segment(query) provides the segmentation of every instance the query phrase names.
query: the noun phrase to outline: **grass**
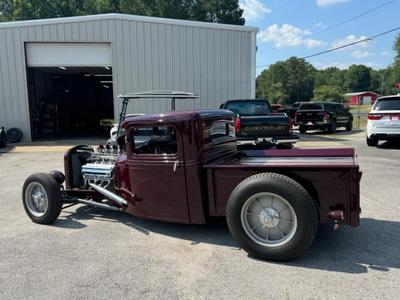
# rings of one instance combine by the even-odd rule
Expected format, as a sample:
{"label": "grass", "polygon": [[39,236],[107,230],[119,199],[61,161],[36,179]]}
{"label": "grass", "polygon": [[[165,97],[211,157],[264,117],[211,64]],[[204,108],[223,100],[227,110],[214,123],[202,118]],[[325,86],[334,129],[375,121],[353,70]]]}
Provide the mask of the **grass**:
{"label": "grass", "polygon": [[[367,122],[368,118],[367,113],[371,110],[372,106],[373,105],[360,105],[359,107],[355,106],[351,106],[350,112],[351,111],[353,115],[353,128],[361,129],[365,129],[367,126]],[[358,118],[358,110],[361,114]]]}

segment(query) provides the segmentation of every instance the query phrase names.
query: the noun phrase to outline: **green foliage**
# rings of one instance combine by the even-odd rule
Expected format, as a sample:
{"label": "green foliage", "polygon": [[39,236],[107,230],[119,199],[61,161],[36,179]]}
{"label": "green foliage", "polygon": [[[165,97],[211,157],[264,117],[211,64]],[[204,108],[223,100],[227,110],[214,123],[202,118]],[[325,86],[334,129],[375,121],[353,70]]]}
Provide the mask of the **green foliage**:
{"label": "green foliage", "polygon": [[309,101],[313,95],[315,71],[316,71],[314,67],[303,59],[292,57],[286,61],[273,64],[268,69],[263,71],[257,79],[257,97],[270,99],[269,100],[273,103],[291,104],[297,101]]}
{"label": "green foliage", "polygon": [[345,101],[345,97],[340,87],[336,86],[326,85],[321,85],[314,90],[314,97],[313,101],[327,101],[343,103]]}
{"label": "green foliage", "polygon": [[346,91],[351,92],[357,92],[369,90],[371,77],[370,72],[370,68],[369,68],[364,65],[351,65],[346,72],[345,81],[344,86],[345,84]]}
{"label": "green foliage", "polygon": [[315,80],[315,86],[317,87],[325,85],[338,87],[343,93],[344,91],[344,85],[346,73],[346,70],[340,70],[339,68],[335,67],[329,67],[327,68],[322,70],[318,70],[316,73]]}
{"label": "green foliage", "polygon": [[84,0],[0,0],[0,21],[11,21],[63,17],[107,13],[121,13],[181,19],[222,23],[243,25],[246,21],[242,16],[243,10],[239,8],[238,0]]}
{"label": "green foliage", "polygon": [[[194,3],[193,7],[191,11],[191,19],[217,23],[222,23],[244,25],[245,20],[242,16],[243,10],[239,8],[238,0],[199,0],[195,1],[187,1]],[[187,2],[185,1],[177,1],[180,2]]]}
{"label": "green foliage", "polygon": [[[393,49],[395,52],[396,53],[394,62],[390,69],[390,74],[388,74],[388,76],[393,84],[397,82],[400,82],[400,34],[398,34],[395,40],[393,47]],[[398,94],[399,90],[396,90],[393,86],[391,87],[394,92]]]}
{"label": "green foliage", "polygon": [[396,53],[395,60],[395,62],[399,62],[400,60],[400,34],[398,34],[395,39],[394,46],[393,44],[393,49]]}

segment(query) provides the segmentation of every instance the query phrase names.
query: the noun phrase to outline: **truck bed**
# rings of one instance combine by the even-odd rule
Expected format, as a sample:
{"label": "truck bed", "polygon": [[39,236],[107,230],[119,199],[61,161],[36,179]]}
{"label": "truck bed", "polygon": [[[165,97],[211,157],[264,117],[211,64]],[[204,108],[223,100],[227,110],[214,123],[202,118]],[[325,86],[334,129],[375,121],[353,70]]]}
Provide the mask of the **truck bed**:
{"label": "truck bed", "polygon": [[269,150],[243,150],[241,156],[229,159],[225,159],[213,162],[204,166],[206,168],[228,168],[232,167],[236,168],[239,166],[245,168],[253,168],[254,166],[263,167],[271,167],[275,168],[286,167],[296,168],[311,167],[315,167],[319,168],[324,167],[349,167],[358,168],[358,164],[355,155],[354,149],[350,148],[342,148],[338,149],[300,149],[278,150],[273,149]]}
{"label": "truck bed", "polygon": [[209,216],[221,216],[225,215],[226,204],[233,189],[242,181],[252,175],[269,172],[282,174],[295,180],[305,188],[316,202],[321,222],[334,222],[329,217],[329,213],[335,210],[343,210],[343,220],[337,223],[354,226],[358,226],[360,209],[359,200],[359,183],[361,176],[354,149],[302,149],[280,150],[254,150],[242,151],[240,155],[215,161],[204,165],[207,175]]}

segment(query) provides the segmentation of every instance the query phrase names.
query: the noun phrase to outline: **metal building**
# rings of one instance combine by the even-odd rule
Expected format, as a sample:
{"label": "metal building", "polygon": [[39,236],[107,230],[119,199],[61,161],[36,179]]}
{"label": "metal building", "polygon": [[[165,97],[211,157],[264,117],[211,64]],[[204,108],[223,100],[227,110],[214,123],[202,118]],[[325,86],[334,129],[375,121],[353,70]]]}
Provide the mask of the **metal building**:
{"label": "metal building", "polygon": [[[255,74],[256,36],[257,28],[240,26],[116,14],[99,15],[0,23],[0,126],[17,127],[24,132],[24,142],[36,138],[80,134],[91,134],[94,129],[98,130],[99,119],[118,118],[120,106],[117,96],[121,94],[146,90],[179,90],[197,93],[201,99],[177,102],[177,109],[204,108],[218,108],[223,101],[234,98],[251,98],[255,96]],[[169,110],[169,102],[151,99],[132,103],[129,113],[149,113]]]}

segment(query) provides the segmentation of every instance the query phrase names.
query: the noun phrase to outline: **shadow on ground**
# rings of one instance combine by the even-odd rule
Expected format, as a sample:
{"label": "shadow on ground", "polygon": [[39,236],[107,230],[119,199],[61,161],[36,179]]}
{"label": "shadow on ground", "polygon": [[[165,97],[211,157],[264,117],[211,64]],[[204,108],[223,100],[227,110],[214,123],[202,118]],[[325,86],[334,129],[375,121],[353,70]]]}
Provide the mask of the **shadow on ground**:
{"label": "shadow on ground", "polygon": [[89,137],[89,138],[67,139],[61,138],[57,138],[42,140],[35,140],[34,142],[28,143],[21,143],[17,145],[20,146],[27,146],[31,147],[40,146],[70,146],[72,147],[76,145],[94,145],[105,144],[107,140],[107,137],[101,138],[103,137]]}
{"label": "shadow on ground", "polygon": [[364,130],[354,129],[350,132],[345,130],[342,130],[338,129],[334,134],[321,130],[317,130],[307,131],[307,133],[306,134],[302,134],[298,133],[300,137],[300,141],[332,141],[341,142],[350,140],[360,133],[364,132]]}
{"label": "shadow on ground", "polygon": [[15,147],[15,144],[8,144],[7,147],[3,148],[0,148],[0,156],[1,156],[7,153],[12,151]]}
{"label": "shadow on ground", "polygon": [[382,149],[389,149],[393,150],[400,149],[400,141],[387,141],[378,145],[377,148]]}
{"label": "shadow on ground", "polygon": [[150,236],[154,233],[170,236],[176,238],[191,241],[192,245],[203,243],[234,247],[238,247],[237,243],[231,239],[226,223],[225,218],[215,218],[210,220],[208,224],[203,225],[181,224],[161,222],[142,219],[123,213],[99,209],[94,207],[81,206],[76,209],[73,207],[65,209],[61,216],[53,226],[61,228],[72,229],[80,229],[87,226],[81,221],[90,220],[94,220],[102,222],[118,222],[126,225],[142,234]]}
{"label": "shadow on ground", "polygon": [[[344,226],[334,233],[332,225],[321,224],[313,245],[308,249],[304,255],[292,261],[280,264],[289,266],[345,273],[366,273],[371,270],[386,272],[393,268],[400,269],[400,255],[398,245],[400,245],[400,222],[363,218],[359,228],[352,228]],[[142,234],[147,235],[149,239],[153,233],[161,234],[175,238],[191,241],[192,245],[203,243],[232,247],[239,247],[231,237],[224,218],[216,219],[205,225],[194,225],[176,224],[144,220],[125,214],[81,206],[77,210],[70,208],[53,226],[70,229],[78,229],[86,227],[81,221],[92,219],[102,222],[120,222]]]}

